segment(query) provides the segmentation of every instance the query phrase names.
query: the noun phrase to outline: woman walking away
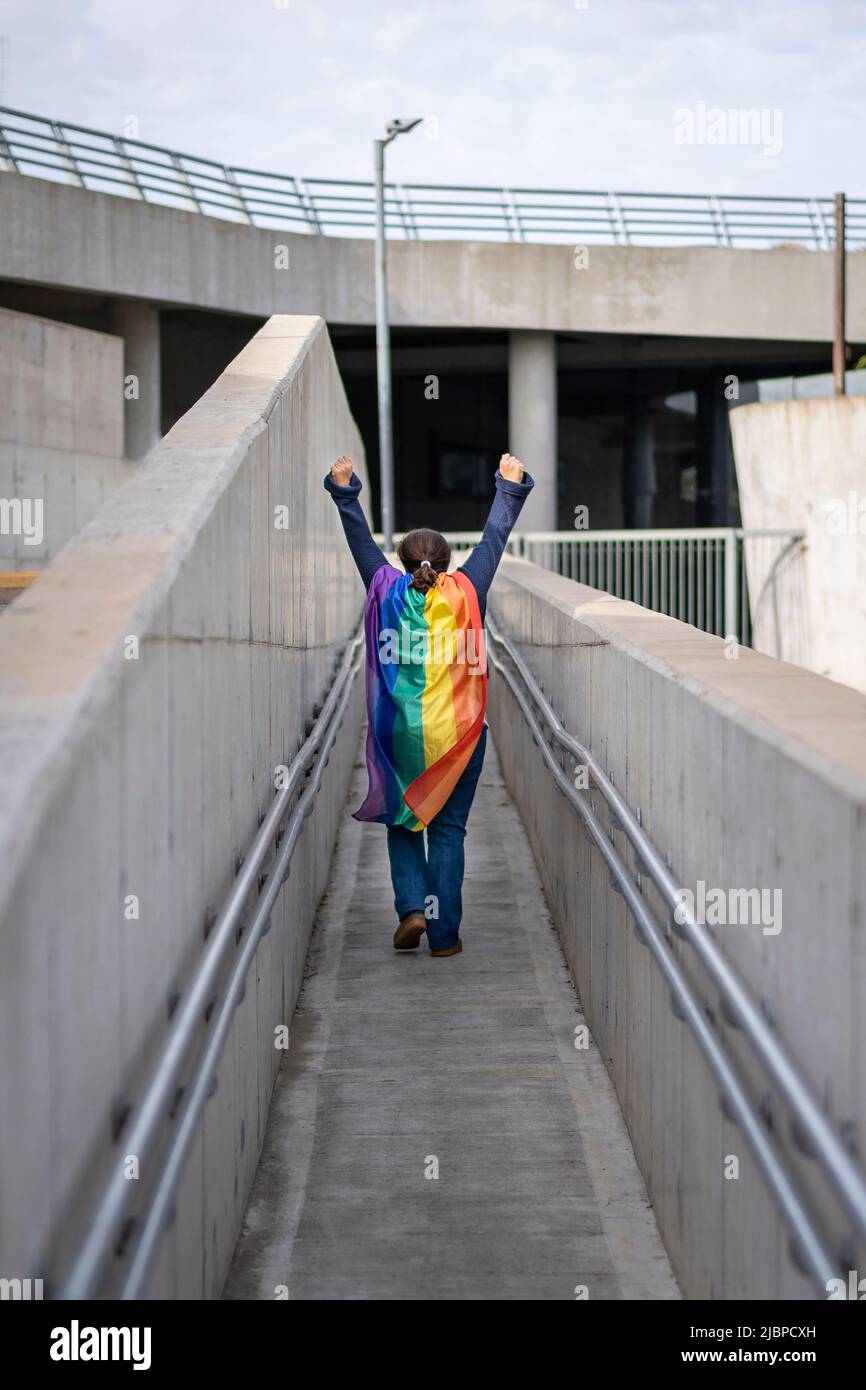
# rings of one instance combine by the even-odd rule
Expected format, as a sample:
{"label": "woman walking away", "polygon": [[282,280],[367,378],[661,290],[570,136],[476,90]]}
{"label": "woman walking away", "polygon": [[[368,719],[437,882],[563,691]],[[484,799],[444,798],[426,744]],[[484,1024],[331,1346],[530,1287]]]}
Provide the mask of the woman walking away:
{"label": "woman walking away", "polygon": [[440,532],[422,527],[405,535],[397,550],[404,571],[392,566],[374,540],[358,500],[362,485],[346,455],[336,460],[324,484],[338,506],[346,538],[367,592],[365,607],[368,795],[354,818],[385,824],[398,925],[392,942],[398,951],[417,948],[426,930],[431,956],[448,957],[460,954],[465,830],[487,746],[486,673],[483,626],[488,591],[511,531],[534,483],[517,458],[504,453],[495,477],[496,493],[481,540],[463,566],[449,575],[450,547]]}

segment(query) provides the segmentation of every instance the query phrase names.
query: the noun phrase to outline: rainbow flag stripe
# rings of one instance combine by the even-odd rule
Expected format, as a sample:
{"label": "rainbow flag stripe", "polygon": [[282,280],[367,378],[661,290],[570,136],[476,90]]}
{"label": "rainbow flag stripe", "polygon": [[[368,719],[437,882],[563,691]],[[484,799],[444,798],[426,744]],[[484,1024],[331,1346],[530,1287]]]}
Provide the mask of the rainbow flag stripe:
{"label": "rainbow flag stripe", "polygon": [[472,583],[463,573],[441,574],[426,595],[412,587],[412,576],[386,564],[378,569],[371,582],[365,607],[367,731],[366,754],[369,788],[364,804],[354,814],[356,819],[421,830],[441,810],[472,755],[483,727],[487,685],[484,637],[477,595]]}

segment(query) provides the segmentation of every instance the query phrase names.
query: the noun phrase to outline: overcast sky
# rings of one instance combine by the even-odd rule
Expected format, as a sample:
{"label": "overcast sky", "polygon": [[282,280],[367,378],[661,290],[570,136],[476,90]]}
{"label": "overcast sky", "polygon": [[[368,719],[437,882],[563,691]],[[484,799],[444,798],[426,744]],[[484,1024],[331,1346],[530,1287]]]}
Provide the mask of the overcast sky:
{"label": "overcast sky", "polygon": [[[649,190],[866,194],[866,0],[587,0],[405,0],[56,0],[0,0],[0,36],[4,55],[1,104],[121,133],[129,116],[139,119],[141,139],[233,163],[304,175],[369,178],[371,141],[391,116],[427,116],[425,128],[398,141],[389,154],[389,175],[404,180]],[[700,142],[699,102],[707,109],[763,109],[767,139],[752,145]],[[682,111],[695,112],[695,143],[682,143]]]}

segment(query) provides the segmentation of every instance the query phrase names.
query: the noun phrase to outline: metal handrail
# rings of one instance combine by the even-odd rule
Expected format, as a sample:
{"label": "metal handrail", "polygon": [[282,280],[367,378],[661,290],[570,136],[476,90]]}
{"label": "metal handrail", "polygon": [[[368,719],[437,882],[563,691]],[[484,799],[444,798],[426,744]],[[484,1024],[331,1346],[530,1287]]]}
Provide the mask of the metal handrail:
{"label": "metal handrail", "polygon": [[[828,251],[833,245],[833,197],[640,192],[404,183],[386,185],[386,220],[389,233],[411,239],[427,234],[455,233],[506,240],[586,240],[603,243],[650,245],[687,239],[697,244],[730,247],[791,241]],[[176,198],[203,215],[233,216],[262,226],[298,221],[309,235],[373,233],[375,225],[374,185],[368,181],[307,178],[235,166],[129,138],[0,106],[0,158],[16,172],[42,171],[72,179],[84,186],[108,184],[146,202]],[[853,248],[866,244],[866,199],[848,199],[846,205],[847,243]]]}
{"label": "metal handrail", "polygon": [[[125,1152],[135,1152],[142,1169],[168,1116],[176,1122],[155,1177],[144,1217],[128,1236],[127,1267],[120,1296],[127,1300],[139,1296],[171,1210],[173,1196],[202,1111],[215,1086],[216,1070],[236,1006],[242,1000],[247,972],[259,942],[269,929],[271,912],[286,877],[304,820],[310,814],[363,657],[364,631],[360,624],[342,655],[327,696],[309,734],[288,766],[288,775],[259,828],[211,932],[127,1130],[122,1131]],[[92,1298],[123,1233],[131,1186],[118,1162],[102,1192],[90,1224],[56,1296],[62,1299]],[[247,899],[259,880],[266,857],[273,846],[276,850],[249,924],[242,925]],[[183,1084],[184,1068],[204,1022],[208,1032],[191,1077]],[[293,795],[315,757],[307,785],[280,835],[280,829]],[[242,940],[225,981],[219,983],[226,961]],[[172,1114],[181,1085],[182,1108]]]}
{"label": "metal handrail", "polygon": [[684,1017],[709,1062],[727,1102],[740,1124],[771,1192],[797,1243],[793,1253],[809,1270],[824,1293],[828,1279],[838,1276],[837,1261],[829,1254],[802,1197],[780,1163],[744,1087],[716,1037],[666,941],[674,930],[690,944],[718,990],[727,1022],[742,1031],[765,1071],[781,1092],[793,1117],[793,1140],[808,1157],[819,1160],[826,1177],[862,1236],[866,1236],[866,1180],[804,1081],[790,1055],[709,933],[697,922],[669,868],[591,751],[565,729],[521,655],[487,616],[487,637],[507,654],[554,740],[583,765],[611,810],[613,828],[622,830],[631,844],[643,874],[652,880],[673,916],[674,925],[662,930],[642,899],[627,868],[591,808],[558,766],[533,710],[506,664],[488,647],[488,660],[503,676],[521,708],[558,786],[585,821],[668,983]]}

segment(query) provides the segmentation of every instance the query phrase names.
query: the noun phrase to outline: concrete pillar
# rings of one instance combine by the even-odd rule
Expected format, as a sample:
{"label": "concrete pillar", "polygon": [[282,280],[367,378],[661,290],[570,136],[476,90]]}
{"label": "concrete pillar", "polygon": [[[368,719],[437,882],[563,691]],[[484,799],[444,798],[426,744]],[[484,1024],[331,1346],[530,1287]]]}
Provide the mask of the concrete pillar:
{"label": "concrete pillar", "polygon": [[645,529],[652,527],[654,498],[657,491],[657,484],[654,454],[653,423],[648,401],[644,398],[637,398],[632,405],[626,427],[623,476],[623,507],[626,528]]}
{"label": "concrete pillar", "polygon": [[535,486],[527,500],[518,523],[518,530],[554,530],[557,526],[557,406],[556,339],[554,332],[527,330],[510,332],[509,351],[509,434],[508,451],[519,457],[535,480]]}
{"label": "concrete pillar", "polygon": [[111,308],[112,331],[124,340],[124,450],[127,459],[141,460],[161,439],[160,361],[160,318],[158,309],[143,301],[118,299],[113,301]]}
{"label": "concrete pillar", "polygon": [[697,423],[697,480],[696,525],[727,526],[730,522],[730,500],[732,469],[727,401],[724,392],[724,376],[715,372],[708,375],[700,385],[697,395],[698,404]]}

